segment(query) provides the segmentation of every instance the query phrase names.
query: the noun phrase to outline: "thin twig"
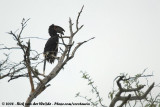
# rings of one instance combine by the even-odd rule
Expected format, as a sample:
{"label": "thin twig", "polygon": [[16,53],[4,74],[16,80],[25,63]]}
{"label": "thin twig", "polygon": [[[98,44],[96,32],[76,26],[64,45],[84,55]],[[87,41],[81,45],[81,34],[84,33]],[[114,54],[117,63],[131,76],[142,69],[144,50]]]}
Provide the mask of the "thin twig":
{"label": "thin twig", "polygon": [[36,39],[47,40],[49,39],[46,39],[38,37],[24,37],[20,39],[32,39],[30,38]]}
{"label": "thin twig", "polygon": [[79,23],[79,19],[81,14],[84,7],[84,5],[83,5],[79,13],[78,12],[78,16],[76,22],[76,29],[78,30],[79,29],[78,25]]}

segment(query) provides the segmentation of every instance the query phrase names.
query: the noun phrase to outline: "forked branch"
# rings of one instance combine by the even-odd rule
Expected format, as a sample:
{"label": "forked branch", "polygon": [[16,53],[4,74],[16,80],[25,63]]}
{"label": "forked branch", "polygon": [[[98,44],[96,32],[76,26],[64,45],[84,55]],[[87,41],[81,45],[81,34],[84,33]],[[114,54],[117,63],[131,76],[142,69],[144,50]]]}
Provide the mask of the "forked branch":
{"label": "forked branch", "polygon": [[119,89],[117,93],[116,92],[115,96],[111,102],[109,107],[115,107],[116,102],[121,101],[122,101],[121,105],[118,107],[123,107],[123,105],[125,105],[128,101],[137,100],[141,100],[146,98],[146,97],[153,88],[154,87],[154,83],[151,83],[153,84],[149,86],[149,88],[145,91],[143,95],[138,95],[132,96],[134,95],[129,94],[126,96],[121,96],[122,93],[133,92],[137,92],[144,88],[145,85],[141,85],[136,88],[131,88],[127,89],[123,88],[120,82],[123,81],[125,81],[129,79],[125,79],[124,80],[125,76],[119,76],[119,79],[117,81],[117,85]]}
{"label": "forked branch", "polygon": [[[62,39],[62,43],[64,47],[64,51],[62,48],[60,48],[62,52],[61,56],[58,58],[58,62],[57,64],[49,74],[43,79],[42,80],[35,89],[35,91],[29,95],[28,99],[27,99],[26,103],[31,103],[34,98],[35,98],[49,86],[46,84],[50,83],[48,82],[55,78],[60,71],[68,61],[74,57],[74,55],[79,47],[83,44],[93,39],[94,39],[94,37],[88,40],[78,43],[77,46],[76,45],[73,49],[74,42],[73,39],[76,33],[78,33],[78,32],[83,26],[82,24],[79,28],[78,25],[78,21],[81,14],[84,6],[83,6],[77,17],[76,24],[76,31],[73,31],[73,24],[71,18],[69,20],[69,24],[70,36],[64,36],[64,38],[68,39],[68,44],[65,43],[62,36],[59,37]],[[26,107],[29,107],[29,105],[26,105]],[[70,52],[72,53],[70,56]]]}

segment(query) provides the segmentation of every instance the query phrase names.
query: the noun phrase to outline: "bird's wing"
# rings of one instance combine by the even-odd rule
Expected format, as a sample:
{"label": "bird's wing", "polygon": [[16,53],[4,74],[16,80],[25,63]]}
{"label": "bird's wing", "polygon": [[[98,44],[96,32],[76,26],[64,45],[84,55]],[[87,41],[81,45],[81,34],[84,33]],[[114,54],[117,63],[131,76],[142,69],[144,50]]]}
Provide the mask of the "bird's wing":
{"label": "bird's wing", "polygon": [[58,47],[57,49],[58,45],[58,37],[51,37],[51,39],[50,37],[45,45],[44,52],[44,54],[45,58],[48,62],[53,63],[55,58],[54,56],[56,56],[58,51]]}

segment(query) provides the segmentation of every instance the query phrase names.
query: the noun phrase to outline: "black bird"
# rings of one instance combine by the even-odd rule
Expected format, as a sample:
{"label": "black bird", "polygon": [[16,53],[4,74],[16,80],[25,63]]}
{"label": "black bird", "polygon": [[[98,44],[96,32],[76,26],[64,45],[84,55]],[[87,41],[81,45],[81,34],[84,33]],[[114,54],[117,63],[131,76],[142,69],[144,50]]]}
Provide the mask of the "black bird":
{"label": "black bird", "polygon": [[51,36],[46,43],[44,49],[44,53],[43,53],[45,58],[44,63],[43,74],[45,72],[46,60],[50,63],[52,64],[52,62],[53,64],[58,51],[59,36],[59,34],[65,35],[64,34],[65,30],[61,27],[53,24],[50,26],[49,27],[48,31],[50,36]]}

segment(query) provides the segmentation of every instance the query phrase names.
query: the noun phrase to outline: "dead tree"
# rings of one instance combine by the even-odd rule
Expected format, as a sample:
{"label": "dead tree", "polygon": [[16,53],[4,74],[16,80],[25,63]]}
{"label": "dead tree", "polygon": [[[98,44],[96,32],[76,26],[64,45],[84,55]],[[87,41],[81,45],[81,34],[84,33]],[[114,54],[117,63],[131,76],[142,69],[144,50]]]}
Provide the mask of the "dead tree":
{"label": "dead tree", "polygon": [[[9,33],[14,39],[17,43],[18,46],[9,48],[7,47],[0,48],[2,49],[0,50],[5,49],[10,50],[17,49],[21,50],[23,53],[23,60],[18,63],[11,63],[10,61],[10,66],[6,68],[9,70],[7,74],[3,75],[3,73],[0,77],[0,79],[4,78],[5,77],[10,77],[9,81],[16,79],[20,77],[29,77],[29,79],[31,87],[31,92],[27,99],[25,105],[26,103],[25,107],[29,107],[32,100],[42,93],[48,86],[50,86],[49,82],[57,76],[57,75],[64,67],[67,63],[69,61],[73,58],[76,52],[80,46],[89,41],[93,39],[94,39],[94,37],[85,41],[77,43],[78,44],[74,43],[74,37],[83,27],[83,25],[80,26],[79,23],[79,19],[82,12],[84,6],[83,6],[78,14],[75,25],[76,29],[74,32],[73,29],[74,25],[70,17],[69,20],[69,27],[70,35],[68,36],[64,36],[60,35],[60,40],[61,38],[62,43],[61,43],[63,47],[60,47],[61,52],[61,56],[56,58],[58,62],[48,75],[45,75],[39,70],[37,68],[38,65],[43,62],[43,59],[40,59],[40,57],[41,53],[39,53],[35,50],[32,50],[31,48],[31,44],[30,39],[33,37],[29,38],[29,39],[27,43],[24,42],[22,37],[22,33],[27,24],[28,20],[23,19],[21,25],[21,29],[19,33],[17,35],[15,31],[14,34],[11,30]],[[7,58],[6,61],[4,61],[3,60],[4,64],[2,63],[0,67],[4,68],[3,67],[8,60]],[[38,82],[38,84],[36,85],[32,82],[35,80],[39,81]],[[27,70],[27,72],[25,73],[20,72],[23,70]],[[4,69],[0,71],[1,73],[6,69]],[[31,53],[34,53],[34,56],[31,55]]]}

